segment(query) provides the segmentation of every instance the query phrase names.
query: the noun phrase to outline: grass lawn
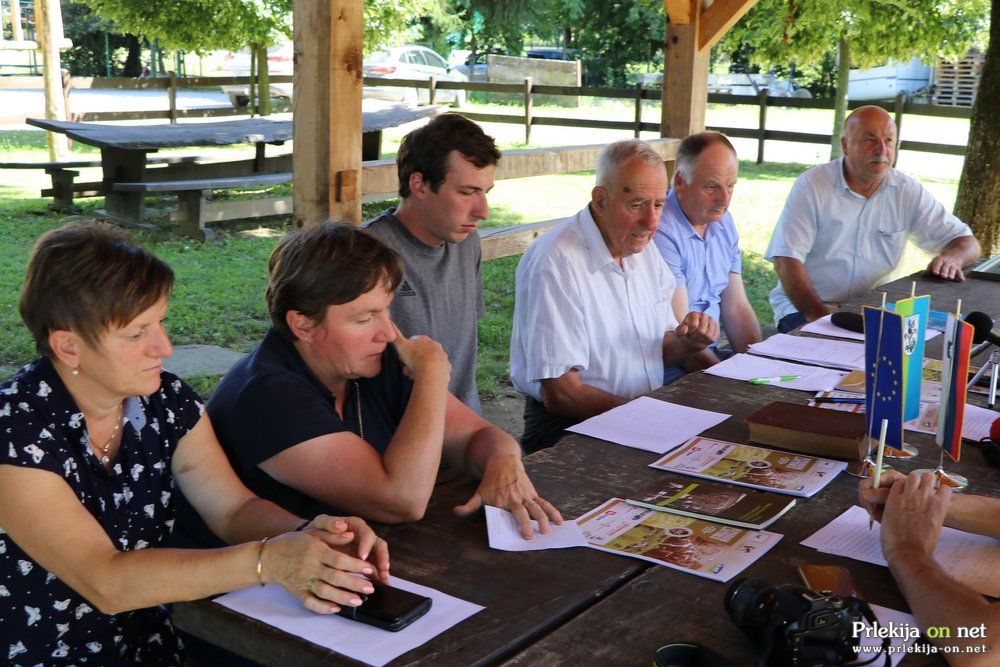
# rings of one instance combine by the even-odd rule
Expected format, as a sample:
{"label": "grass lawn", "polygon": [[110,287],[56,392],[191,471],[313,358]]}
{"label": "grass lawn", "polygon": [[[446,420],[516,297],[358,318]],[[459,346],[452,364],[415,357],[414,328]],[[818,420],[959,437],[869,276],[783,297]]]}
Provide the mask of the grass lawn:
{"label": "grass lawn", "polygon": [[[288,219],[272,219],[265,226],[219,227],[221,241],[208,245],[171,236],[134,232],[140,241],[174,268],[178,278],[167,323],[175,344],[207,343],[247,351],[257,344],[269,325],[263,299],[267,258],[279,237],[288,230]],[[0,171],[0,366],[5,378],[12,368],[35,357],[32,344],[16,311],[26,259],[35,240],[42,232],[63,222],[67,216],[46,211],[47,201],[38,197],[39,188],[48,186],[46,175],[32,171]],[[757,164],[744,160],[731,209],[741,234],[746,288],[762,323],[771,319],[766,295],[776,281],[771,265],[762,258],[772,230],[794,178],[806,168],[826,159],[823,148],[798,145],[797,162]],[[503,227],[575,214],[589,199],[593,172],[499,181],[490,196],[491,218],[483,227]],[[480,322],[479,392],[491,396],[508,388],[508,350],[514,300],[514,274],[518,256],[488,262],[484,267],[486,315]],[[953,206],[960,168],[939,156],[903,154],[899,162],[919,160],[918,176],[947,207]],[[45,160],[43,132],[0,130],[0,161]],[[532,130],[533,146],[604,142],[625,137],[625,133],[544,127]],[[824,131],[813,128],[826,112],[772,110],[769,120],[805,131]],[[523,130],[517,126],[492,124],[487,127],[504,149],[523,146]],[[709,109],[709,124],[735,125],[747,110]],[[631,105],[608,103],[590,111],[589,116],[623,114],[630,119]],[[927,261],[921,252],[910,250],[900,273],[914,271]],[[404,131],[387,131],[384,142],[386,156],[393,155]],[[219,377],[188,378],[205,394],[213,389]],[[579,110],[549,108],[538,109],[539,114],[589,115]],[[364,207],[366,219],[395,204],[390,201]],[[101,199],[82,200],[85,213],[101,206]],[[736,145],[744,157],[756,156],[755,144],[748,147]],[[779,112],[807,114],[796,119],[780,118]],[[647,108],[651,120],[659,116],[658,104]],[[934,134],[960,135],[958,126]],[[75,146],[79,153],[96,154],[96,150]],[[98,175],[93,169],[80,175],[83,180]],[[474,107],[502,113],[503,107]],[[211,149],[234,154],[239,149]],[[776,146],[775,156],[786,149]]]}

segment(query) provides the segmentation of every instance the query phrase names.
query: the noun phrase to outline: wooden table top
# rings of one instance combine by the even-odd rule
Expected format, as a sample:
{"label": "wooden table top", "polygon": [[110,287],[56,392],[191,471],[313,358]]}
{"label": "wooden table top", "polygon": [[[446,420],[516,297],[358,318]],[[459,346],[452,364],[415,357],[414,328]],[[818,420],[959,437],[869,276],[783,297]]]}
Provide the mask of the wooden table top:
{"label": "wooden table top", "polygon": [[[55,132],[62,133],[79,142],[97,147],[133,150],[152,150],[169,147],[224,145],[243,143],[273,143],[293,140],[292,120],[276,120],[261,118],[192,123],[133,125],[63,121],[34,118],[29,118],[25,121],[30,125]],[[402,104],[386,108],[362,113],[362,132],[376,132],[438,113],[438,107],[431,106],[414,108]]]}
{"label": "wooden table top", "polygon": [[[432,661],[435,665],[524,664],[598,664],[649,665],[655,648],[674,640],[699,641],[739,664],[753,664],[757,649],[729,619],[723,608],[723,596],[729,586],[636,559],[583,549],[512,553],[489,549],[483,515],[459,520],[450,509],[465,500],[475,487],[471,481],[457,481],[438,486],[424,521],[398,526],[378,526],[378,532],[390,542],[394,574],[485,606],[484,610],[393,662],[400,665]],[[566,517],[576,517],[612,497],[655,483],[663,474],[646,466],[658,457],[651,453],[573,434],[555,446],[526,458],[527,469],[541,495],[556,503]],[[760,577],[776,583],[798,583],[797,566],[803,563],[847,565],[868,601],[899,610],[909,609],[886,568],[821,553],[798,543],[856,503],[857,479],[843,474],[814,497],[803,500],[770,528],[785,538],[740,576]],[[175,605],[175,619],[181,628],[266,664],[357,664],[348,659],[206,601]],[[758,386],[703,374],[691,374],[651,395],[679,404],[727,413],[733,417],[706,431],[707,436],[744,443],[749,437],[745,417],[774,399],[805,403],[811,394],[772,386]],[[966,305],[962,310],[1000,310],[999,289],[990,281],[972,280],[962,285],[920,278],[917,293],[933,293],[935,309],[952,308],[948,300],[960,292]],[[970,492],[1000,496],[1000,470],[985,466],[978,451],[967,445],[960,461],[946,466],[970,478]],[[921,449],[917,461],[895,464],[902,472],[938,463],[932,436],[908,432],[907,440]],[[884,287],[893,300],[910,294],[908,279]],[[938,658],[910,655],[904,665],[943,664]],[[867,303],[880,303],[880,295],[867,295]],[[981,395],[969,401],[986,404]]]}

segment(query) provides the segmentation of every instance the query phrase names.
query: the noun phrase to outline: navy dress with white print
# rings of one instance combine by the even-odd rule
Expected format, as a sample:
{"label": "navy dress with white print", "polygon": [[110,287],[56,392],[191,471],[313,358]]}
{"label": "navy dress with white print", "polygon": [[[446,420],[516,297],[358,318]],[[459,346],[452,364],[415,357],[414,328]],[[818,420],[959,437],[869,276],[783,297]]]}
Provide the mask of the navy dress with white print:
{"label": "navy dress with white print", "polygon": [[[151,396],[126,399],[121,445],[110,471],[103,467],[89,445],[84,418],[49,360],[43,358],[21,369],[14,378],[0,385],[0,464],[37,468],[59,475],[105,531],[117,549],[123,552],[162,546],[168,537],[174,516],[171,462],[177,443],[199,420],[204,408],[193,390],[172,374],[163,371],[159,390]],[[125,665],[133,664],[182,665],[182,649],[164,608],[158,607],[111,615],[103,614],[79,594],[31,559],[0,526],[0,663],[16,665],[56,664]]]}

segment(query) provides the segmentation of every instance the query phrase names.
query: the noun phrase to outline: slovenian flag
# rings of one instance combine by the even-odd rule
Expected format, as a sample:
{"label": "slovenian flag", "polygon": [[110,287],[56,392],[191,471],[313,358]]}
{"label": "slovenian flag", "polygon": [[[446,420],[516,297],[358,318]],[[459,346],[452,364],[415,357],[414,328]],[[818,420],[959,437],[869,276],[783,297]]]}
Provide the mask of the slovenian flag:
{"label": "slovenian flag", "polygon": [[974,327],[952,314],[949,314],[943,347],[941,403],[935,440],[954,461],[958,461],[960,456],[962,431],[967,390],[967,382]]}
{"label": "slovenian flag", "polygon": [[904,420],[907,421],[918,418],[920,410],[921,384],[926,332],[930,313],[930,296],[919,296],[900,300],[895,305],[895,312],[903,317],[903,384]]}
{"label": "slovenian flag", "polygon": [[903,449],[903,370],[904,366],[903,343],[903,317],[897,313],[867,306],[863,308],[865,344],[865,373],[866,379],[865,408],[869,437],[878,438],[883,418],[888,421],[886,440],[887,454],[899,457],[910,456]]}

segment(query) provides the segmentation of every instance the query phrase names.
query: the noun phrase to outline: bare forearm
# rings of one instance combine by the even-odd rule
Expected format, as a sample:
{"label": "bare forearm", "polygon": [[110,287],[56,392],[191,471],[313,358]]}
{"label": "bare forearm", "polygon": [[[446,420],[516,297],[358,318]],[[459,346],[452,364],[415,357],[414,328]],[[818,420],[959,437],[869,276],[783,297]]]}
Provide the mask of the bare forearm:
{"label": "bare forearm", "polygon": [[688,357],[683,364],[684,369],[690,372],[696,372],[710,367],[720,362],[720,360],[711,348],[707,348]]}
{"label": "bare forearm", "polygon": [[774,261],[775,269],[784,290],[789,299],[796,308],[809,322],[829,314],[830,310],[816,292],[802,262],[793,258],[783,257],[776,257]]}
{"label": "bare forearm", "polygon": [[398,504],[401,513],[412,515],[417,507],[421,516],[431,495],[441,460],[447,398],[447,374],[428,373],[427,376],[416,378],[408,406],[383,458],[386,474],[384,485],[388,504]]}
{"label": "bare forearm", "polygon": [[686,343],[669,331],[663,338],[663,363],[665,367],[682,365],[688,370],[698,370],[713,365],[713,363],[705,363],[710,359],[702,355],[699,361],[692,358],[698,355],[712,354],[711,359],[718,361],[707,347],[699,350]]}
{"label": "bare forearm", "polygon": [[760,342],[762,337],[760,327],[755,314],[748,301],[745,309],[741,308],[730,313],[722,312],[723,324],[729,341],[734,351],[745,354],[750,344]]}
{"label": "bare forearm", "polygon": [[1000,523],[995,519],[1000,513],[1000,498],[995,498],[973,495],[966,496],[956,494],[952,498],[944,525],[968,532],[1000,539]]}
{"label": "bare forearm", "polygon": [[173,602],[197,599],[257,584],[256,564],[260,546],[258,541],[220,549],[146,549],[117,553],[110,559],[100,577],[94,577],[92,581],[74,587],[104,613],[115,613]]}
{"label": "bare forearm", "polygon": [[[1000,621],[1000,606],[989,604],[981,595],[946,575],[932,558],[924,553],[911,553],[899,552],[887,557],[893,574],[913,612],[919,626],[923,631],[930,627],[948,627],[951,631],[951,637],[933,639],[935,644],[953,646],[987,646],[987,652],[976,654],[949,654],[949,663],[953,665],[968,665],[987,664],[987,655],[992,655],[992,649],[997,647],[999,634],[994,631]],[[971,628],[986,627],[985,634],[974,638],[958,638],[958,627]]]}
{"label": "bare forearm", "polygon": [[617,396],[581,382],[576,383],[573,388],[564,390],[548,389],[543,381],[542,393],[543,403],[547,411],[555,415],[573,419],[578,419],[582,420],[600,414],[625,403],[623,399]]}
{"label": "bare forearm", "polygon": [[972,236],[964,236],[951,240],[939,254],[944,257],[949,257],[960,263],[963,268],[968,266],[974,262],[980,256],[981,248],[977,240]]}
{"label": "bare forearm", "polygon": [[521,449],[517,442],[508,434],[492,424],[488,424],[473,435],[467,447],[463,464],[466,471],[471,475],[478,478],[482,476],[483,472],[491,459],[506,456],[521,457]]}
{"label": "bare forearm", "polygon": [[255,541],[295,530],[302,525],[304,519],[291,513],[271,502],[251,494],[221,526],[209,526],[226,544],[236,544]]}

